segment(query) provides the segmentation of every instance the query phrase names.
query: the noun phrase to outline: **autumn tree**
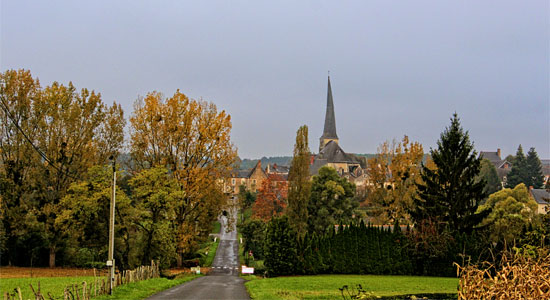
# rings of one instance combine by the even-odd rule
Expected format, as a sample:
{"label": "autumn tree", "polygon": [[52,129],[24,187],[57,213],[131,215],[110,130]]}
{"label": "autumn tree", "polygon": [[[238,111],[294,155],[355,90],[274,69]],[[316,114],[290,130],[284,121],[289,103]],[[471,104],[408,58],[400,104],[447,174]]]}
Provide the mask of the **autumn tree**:
{"label": "autumn tree", "polygon": [[35,177],[36,162],[40,159],[29,141],[35,141],[39,136],[37,111],[33,110],[33,105],[41,96],[41,89],[38,79],[33,79],[29,70],[9,70],[0,74],[0,207],[0,222],[2,222],[4,247],[2,258],[2,263],[15,263],[22,255],[18,245],[22,246],[32,244],[24,241],[32,239],[31,230],[25,223],[25,216],[32,207],[29,197],[32,192],[31,183]]}
{"label": "autumn tree", "polygon": [[400,143],[394,143],[384,142],[378,149],[378,154],[368,161],[367,173],[368,177],[366,186],[367,188],[367,197],[363,205],[370,208],[370,214],[374,216],[382,224],[391,224],[397,221],[402,224],[406,224],[411,222],[408,212],[412,207],[414,198],[417,194],[417,189],[416,184],[420,182],[420,166],[424,155],[422,146],[417,142],[410,142],[408,136],[405,135]]}
{"label": "autumn tree", "polygon": [[308,127],[304,125],[297,130],[296,141],[294,148],[294,155],[291,163],[288,180],[289,184],[288,199],[288,206],[286,214],[289,216],[289,222],[300,237],[304,236],[307,231],[308,208],[308,204],[311,193],[311,183],[309,179],[310,154],[310,150],[308,146]]}
{"label": "autumn tree", "polygon": [[288,186],[284,181],[274,181],[269,177],[261,183],[262,185],[258,191],[256,200],[252,208],[252,216],[255,218],[260,219],[266,222],[270,221],[273,217],[282,215],[287,206]]}
{"label": "autumn tree", "polygon": [[437,142],[438,148],[430,151],[431,157],[437,168],[433,169],[423,165],[421,173],[422,182],[417,184],[418,196],[414,200],[414,205],[410,213],[414,220],[418,224],[425,220],[430,220],[447,223],[451,231],[468,232],[484,218],[488,212],[476,213],[478,207],[486,195],[483,191],[486,181],[476,179],[480,171],[481,159],[477,157],[473,145],[469,138],[469,134],[463,130],[456,112],[451,120],[451,125],[445,129]]}
{"label": "autumn tree", "polygon": [[[49,250],[49,266],[55,266],[55,255],[62,242],[62,234],[55,224],[55,220],[60,212],[60,202],[72,182],[85,176],[88,168],[98,162],[98,147],[101,139],[97,135],[99,129],[105,122],[105,107],[99,94],[83,89],[79,91],[70,83],[66,86],[56,82],[42,90],[37,80],[33,80],[29,71],[8,71],[3,74],[1,83],[2,113],[2,155],[3,177],[22,189],[15,198],[9,197],[18,202],[21,209],[17,214],[18,219],[25,221],[24,227],[45,241]],[[122,143],[112,143],[111,149],[120,148]],[[122,126],[117,127],[119,131],[118,136],[122,136]],[[28,176],[23,184],[24,176]],[[121,121],[116,119],[112,122]]]}
{"label": "autumn tree", "polygon": [[314,232],[318,234],[323,234],[333,226],[342,223],[347,223],[351,222],[354,209],[359,205],[354,199],[355,189],[355,185],[344,178],[340,177],[335,169],[327,166],[324,166],[319,169],[318,175],[313,176],[310,199],[308,205],[308,226],[309,232]]}
{"label": "autumn tree", "polygon": [[205,101],[190,99],[178,90],[172,97],[164,99],[160,93],[154,92],[150,93],[143,99],[136,101],[134,115],[130,118],[131,128],[131,137],[130,150],[138,170],[160,165],[166,167],[177,180],[181,191],[175,207],[175,220],[178,236],[178,254],[189,253],[200,238],[204,238],[205,230],[217,216],[225,202],[218,180],[228,175],[235,158],[236,153],[230,141],[231,124],[229,115],[224,111],[219,112],[214,104]]}

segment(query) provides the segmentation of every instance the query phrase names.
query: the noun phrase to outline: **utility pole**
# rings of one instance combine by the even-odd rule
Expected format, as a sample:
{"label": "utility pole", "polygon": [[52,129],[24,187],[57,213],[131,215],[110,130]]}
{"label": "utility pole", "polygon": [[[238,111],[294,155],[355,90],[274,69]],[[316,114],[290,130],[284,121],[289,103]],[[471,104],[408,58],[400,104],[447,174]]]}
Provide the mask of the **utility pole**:
{"label": "utility pole", "polygon": [[116,160],[114,155],[112,155],[108,158],[113,161],[112,162],[113,177],[112,190],[112,194],[110,206],[110,211],[109,234],[109,245],[107,266],[110,266],[110,293],[112,296],[114,286],[115,274],[114,249],[114,237],[115,227],[114,229],[115,221],[115,206],[116,184]]}

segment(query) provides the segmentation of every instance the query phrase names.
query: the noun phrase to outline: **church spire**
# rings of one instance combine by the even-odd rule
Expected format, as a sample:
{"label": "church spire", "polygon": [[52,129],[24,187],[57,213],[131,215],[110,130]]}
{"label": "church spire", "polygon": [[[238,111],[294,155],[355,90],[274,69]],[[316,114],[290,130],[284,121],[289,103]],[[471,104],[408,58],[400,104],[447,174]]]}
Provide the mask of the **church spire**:
{"label": "church spire", "polygon": [[336,133],[336,129],[334,109],[332,91],[331,89],[330,76],[328,78],[327,101],[326,113],[325,118],[324,129],[323,134],[320,139],[320,150],[329,142],[334,141],[338,144],[338,137]]}

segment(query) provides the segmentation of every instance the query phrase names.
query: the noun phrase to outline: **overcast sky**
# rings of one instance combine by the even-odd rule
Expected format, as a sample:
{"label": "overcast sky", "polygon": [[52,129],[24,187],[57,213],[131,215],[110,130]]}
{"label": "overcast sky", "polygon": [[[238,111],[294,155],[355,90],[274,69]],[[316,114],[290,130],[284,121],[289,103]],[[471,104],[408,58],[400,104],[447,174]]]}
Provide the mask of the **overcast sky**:
{"label": "overcast sky", "polygon": [[105,103],[122,102],[127,118],[132,112],[132,105],[136,98],[155,90],[170,96],[178,89],[192,98],[209,100],[232,115],[232,139],[242,158],[258,158],[264,156],[291,155],[298,127],[303,124],[309,125],[310,148],[315,152],[323,129],[327,84],[327,71],[330,70],[338,133],[343,150],[354,153],[374,153],[384,140],[401,139],[404,134],[424,145],[426,151],[435,146],[440,134],[449,123],[449,119],[456,110],[478,151],[495,151],[500,147],[504,155],[515,153],[519,143],[526,150],[535,146],[541,158],[550,158],[549,29],[550,10],[548,1],[296,1],[41,1],[1,0],[0,70],[26,68],[46,86],[55,80],[65,84],[71,81],[79,88],[85,87],[100,92]]}

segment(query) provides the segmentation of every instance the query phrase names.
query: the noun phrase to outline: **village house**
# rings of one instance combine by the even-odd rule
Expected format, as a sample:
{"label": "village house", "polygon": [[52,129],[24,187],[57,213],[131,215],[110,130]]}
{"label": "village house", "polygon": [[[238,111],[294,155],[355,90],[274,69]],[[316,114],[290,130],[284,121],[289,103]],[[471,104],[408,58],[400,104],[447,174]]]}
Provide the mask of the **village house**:
{"label": "village house", "polygon": [[508,173],[511,171],[512,166],[510,162],[501,158],[501,150],[499,147],[496,152],[484,151],[480,151],[479,157],[489,160],[495,167],[500,181],[503,188],[506,186],[507,178]]}
{"label": "village house", "polygon": [[246,187],[246,189],[252,192],[256,192],[261,186],[264,180],[266,180],[268,176],[266,172],[262,169],[261,162],[262,161],[258,161],[254,168],[247,170],[235,170],[231,173],[230,177],[223,181],[224,188],[223,189],[226,194],[235,195],[239,194],[240,188],[242,186]]}
{"label": "village house", "polygon": [[550,193],[545,189],[535,189],[531,186],[532,187],[529,187],[530,196],[534,199],[538,206],[537,214],[545,214],[550,213]]}

